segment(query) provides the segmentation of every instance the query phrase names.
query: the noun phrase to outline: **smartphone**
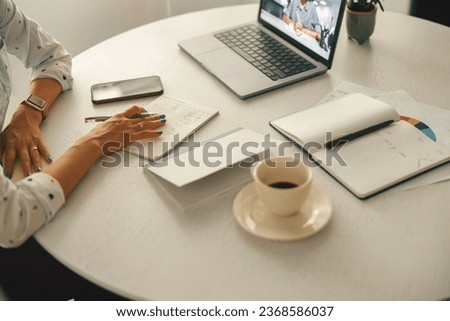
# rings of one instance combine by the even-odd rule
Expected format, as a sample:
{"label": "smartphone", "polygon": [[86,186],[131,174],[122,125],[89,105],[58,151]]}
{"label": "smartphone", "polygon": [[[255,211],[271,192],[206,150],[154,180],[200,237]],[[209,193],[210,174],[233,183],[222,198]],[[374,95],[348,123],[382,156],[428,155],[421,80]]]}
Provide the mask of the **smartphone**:
{"label": "smartphone", "polygon": [[150,76],[146,77],[114,81],[105,83],[95,84],[91,86],[91,98],[93,103],[97,104],[117,101],[136,98],[159,95],[163,93],[163,86],[159,76]]}

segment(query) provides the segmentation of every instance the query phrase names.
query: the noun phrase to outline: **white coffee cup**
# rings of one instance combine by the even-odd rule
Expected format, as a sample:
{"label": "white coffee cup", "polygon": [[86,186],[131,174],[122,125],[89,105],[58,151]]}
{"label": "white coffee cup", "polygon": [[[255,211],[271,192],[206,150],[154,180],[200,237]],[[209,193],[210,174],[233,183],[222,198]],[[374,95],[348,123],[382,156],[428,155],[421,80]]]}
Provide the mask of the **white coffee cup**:
{"label": "white coffee cup", "polygon": [[252,168],[251,172],[253,177],[257,194],[260,200],[269,211],[275,215],[282,216],[289,216],[297,213],[307,198],[310,192],[313,175],[311,169],[298,159],[284,156],[279,156],[266,159],[260,162]]}

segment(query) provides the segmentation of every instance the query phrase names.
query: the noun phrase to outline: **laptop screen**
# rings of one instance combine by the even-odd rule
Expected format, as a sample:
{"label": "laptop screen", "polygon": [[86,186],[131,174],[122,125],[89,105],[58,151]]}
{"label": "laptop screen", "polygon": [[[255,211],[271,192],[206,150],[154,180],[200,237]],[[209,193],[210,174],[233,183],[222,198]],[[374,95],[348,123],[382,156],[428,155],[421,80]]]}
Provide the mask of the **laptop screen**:
{"label": "laptop screen", "polygon": [[313,53],[314,57],[331,67],[334,51],[336,45],[345,5],[346,0],[262,0],[260,7],[258,20],[270,29],[297,47],[304,50],[306,48],[308,53]]}

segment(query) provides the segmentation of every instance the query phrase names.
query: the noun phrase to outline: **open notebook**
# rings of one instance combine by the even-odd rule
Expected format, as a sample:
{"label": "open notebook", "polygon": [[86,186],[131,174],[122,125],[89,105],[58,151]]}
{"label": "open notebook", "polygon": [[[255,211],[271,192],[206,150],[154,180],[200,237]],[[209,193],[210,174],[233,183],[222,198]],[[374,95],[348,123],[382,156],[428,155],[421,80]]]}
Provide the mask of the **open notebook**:
{"label": "open notebook", "polygon": [[167,95],[163,95],[151,103],[147,108],[150,112],[160,114],[166,114],[167,124],[160,129],[164,132],[157,140],[142,140],[132,144],[125,149],[125,151],[150,161],[156,161],[167,155],[194,133],[212,119],[219,114],[219,110],[217,109],[201,105],[191,102],[184,101]]}
{"label": "open notebook", "polygon": [[440,165],[450,160],[450,151],[432,140],[411,124],[402,120],[396,110],[382,101],[360,94],[355,93],[322,104],[318,106],[291,114],[270,122],[270,125],[303,149],[325,170],[359,198],[366,198],[403,181]]}

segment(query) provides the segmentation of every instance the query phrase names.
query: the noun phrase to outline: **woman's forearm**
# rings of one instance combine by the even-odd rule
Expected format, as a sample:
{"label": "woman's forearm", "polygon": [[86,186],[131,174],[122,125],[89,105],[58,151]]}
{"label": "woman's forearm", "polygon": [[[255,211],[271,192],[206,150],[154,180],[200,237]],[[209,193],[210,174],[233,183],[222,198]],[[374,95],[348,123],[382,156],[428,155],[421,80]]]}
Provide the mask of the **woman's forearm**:
{"label": "woman's forearm", "polygon": [[50,175],[58,181],[63,189],[66,198],[73,190],[78,183],[86,174],[89,170],[102,155],[100,143],[92,137],[88,136],[82,138],[73,145],[59,158],[44,170],[44,172]]}

